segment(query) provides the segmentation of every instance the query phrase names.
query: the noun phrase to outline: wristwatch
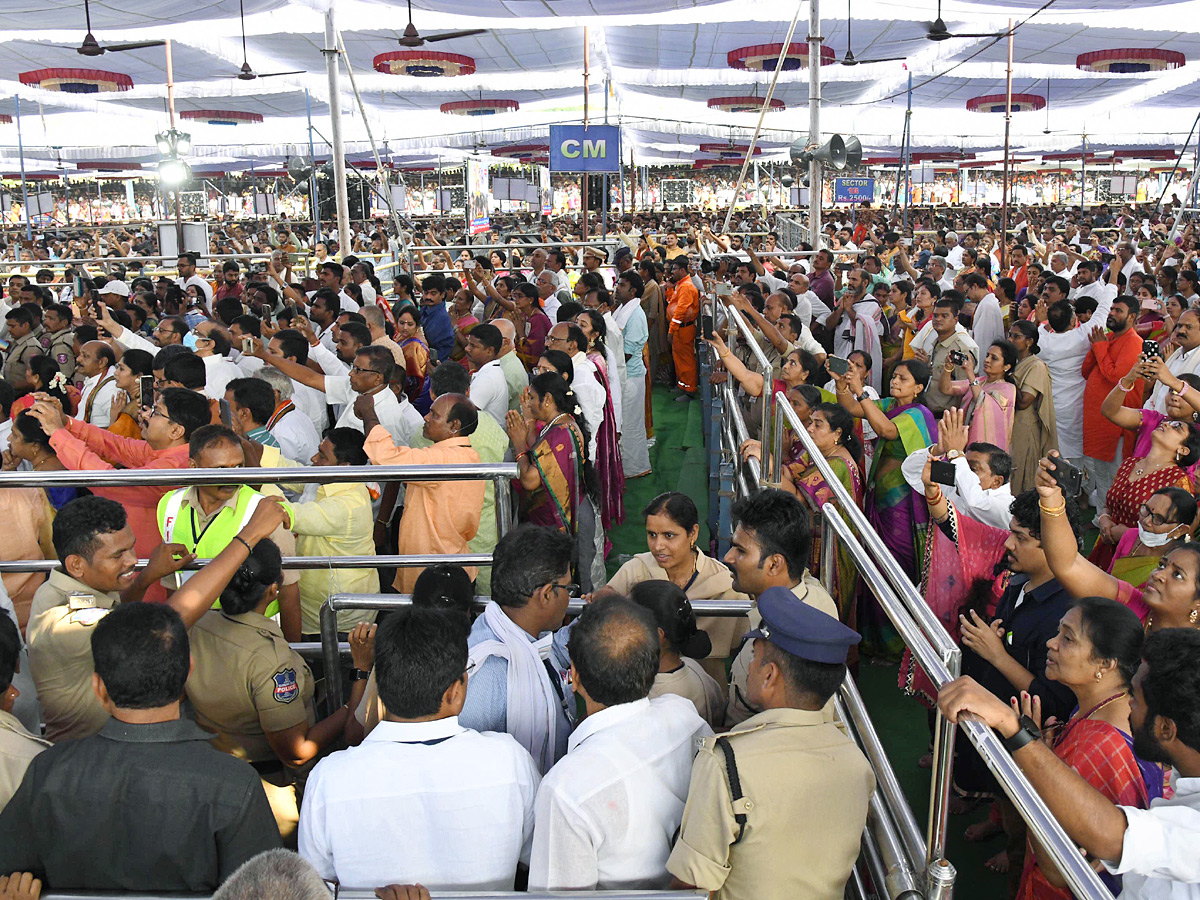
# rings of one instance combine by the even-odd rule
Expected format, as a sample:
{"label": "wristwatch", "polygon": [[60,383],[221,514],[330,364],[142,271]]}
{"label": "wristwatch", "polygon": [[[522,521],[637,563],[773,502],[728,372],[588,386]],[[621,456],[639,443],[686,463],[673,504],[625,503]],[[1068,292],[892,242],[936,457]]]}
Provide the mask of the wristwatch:
{"label": "wristwatch", "polygon": [[1019,730],[1012,736],[1003,741],[1003,746],[1011,755],[1027,744],[1041,739],[1042,735],[1040,728],[1030,717],[1023,715],[1019,719]]}
{"label": "wristwatch", "polygon": [[369,680],[370,672],[355,668],[353,668],[350,674],[349,680],[352,682]]}
{"label": "wristwatch", "polygon": [[860,403],[864,402],[865,400],[869,399],[869,397],[865,390],[854,398]]}
{"label": "wristwatch", "polygon": [[945,459],[948,461],[952,461],[959,458],[963,455],[958,449],[950,449],[945,455]]}

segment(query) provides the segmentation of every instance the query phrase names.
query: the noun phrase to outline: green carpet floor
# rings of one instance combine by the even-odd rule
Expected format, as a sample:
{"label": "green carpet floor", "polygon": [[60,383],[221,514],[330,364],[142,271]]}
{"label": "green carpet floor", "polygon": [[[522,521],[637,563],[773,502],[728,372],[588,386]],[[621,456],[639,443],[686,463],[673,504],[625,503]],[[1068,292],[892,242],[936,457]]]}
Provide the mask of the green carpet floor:
{"label": "green carpet floor", "polygon": [[[610,577],[630,555],[647,550],[641,511],[652,498],[665,491],[678,490],[692,497],[699,508],[701,524],[708,520],[708,485],[699,400],[685,403],[674,402],[675,395],[664,387],[654,387],[652,399],[656,442],[650,451],[652,475],[627,482],[625,496],[626,521],[608,532],[614,548],[606,564]],[[863,664],[858,675],[858,685],[899,780],[922,830],[928,819],[930,772],[915,765],[930,746],[926,710],[897,688],[897,667]],[[986,804],[966,815],[951,817],[947,855],[958,871],[957,896],[975,900],[1002,900],[1006,895],[1005,876],[988,871],[982,863],[1003,847],[1000,837],[981,844],[969,843],[962,837],[966,826],[987,816]],[[707,534],[701,534],[700,545],[707,546]]]}

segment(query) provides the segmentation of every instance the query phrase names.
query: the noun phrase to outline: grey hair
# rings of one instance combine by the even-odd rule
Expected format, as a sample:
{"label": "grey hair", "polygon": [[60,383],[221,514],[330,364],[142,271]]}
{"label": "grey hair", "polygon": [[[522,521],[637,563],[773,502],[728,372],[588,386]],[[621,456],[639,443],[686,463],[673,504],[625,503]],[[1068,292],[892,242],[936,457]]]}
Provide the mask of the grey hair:
{"label": "grey hair", "polygon": [[271,366],[263,366],[255,372],[252,376],[268,383],[278,394],[280,401],[285,402],[292,400],[294,387],[292,380],[280,370]]}
{"label": "grey hair", "polygon": [[359,311],[368,325],[383,329],[385,319],[383,310],[376,305],[366,305]]}
{"label": "grey hair", "polygon": [[1051,258],[1062,262],[1065,264],[1070,260],[1066,252],[1058,251],[1053,253]]}
{"label": "grey hair", "polygon": [[241,865],[225,882],[213,896],[211,900],[327,900],[333,895],[313,866],[294,852],[276,848],[259,854]]}

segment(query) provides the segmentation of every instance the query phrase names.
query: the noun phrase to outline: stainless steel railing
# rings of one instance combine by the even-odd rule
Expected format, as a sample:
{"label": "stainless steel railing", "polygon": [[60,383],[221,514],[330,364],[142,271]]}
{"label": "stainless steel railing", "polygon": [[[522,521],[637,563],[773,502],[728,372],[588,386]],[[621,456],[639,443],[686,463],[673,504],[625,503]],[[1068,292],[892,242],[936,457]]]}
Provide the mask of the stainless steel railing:
{"label": "stainless steel railing", "polygon": [[[131,893],[116,891],[52,891],[41,895],[42,900],[179,900],[182,896],[196,900],[212,900],[210,894],[147,893]],[[694,900],[698,897],[707,897],[707,892],[694,890],[619,891],[570,891],[569,898],[581,900]],[[495,891],[448,891],[432,890],[429,895],[436,900],[549,900],[562,900],[564,893],[535,891],[522,893]],[[375,891],[338,888],[337,897],[341,900],[373,900],[376,896]]]}
{"label": "stainless steel railing", "polygon": [[[123,470],[28,472],[0,472],[0,488],[31,487],[125,487],[230,484],[243,485],[410,481],[491,480],[495,485],[497,529],[501,536],[510,530],[514,522],[511,498],[511,479],[517,477],[517,465],[510,463],[486,464],[268,468]],[[290,569],[335,569],[385,567],[404,568],[448,564],[468,566],[487,566],[491,564],[491,554],[409,554],[399,555],[284,557],[282,567]],[[58,560],[0,560],[0,572],[49,572],[60,566]],[[192,570],[202,568],[209,560],[199,558],[185,568]],[[148,560],[139,560],[138,567],[144,567]]]}

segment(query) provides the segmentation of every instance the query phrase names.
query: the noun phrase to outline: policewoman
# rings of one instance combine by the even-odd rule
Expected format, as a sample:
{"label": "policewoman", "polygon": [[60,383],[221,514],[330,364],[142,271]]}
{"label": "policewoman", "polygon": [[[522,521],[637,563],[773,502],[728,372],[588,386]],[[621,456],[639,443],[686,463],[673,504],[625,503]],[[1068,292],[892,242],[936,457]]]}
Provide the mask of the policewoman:
{"label": "policewoman", "polygon": [[215,747],[250,762],[259,772],[285,843],[294,846],[298,816],[297,787],[301,788],[306,767],[343,729],[349,711],[344,707],[317,723],[313,707],[314,679],[307,665],[290,647],[279,626],[266,615],[279,591],[282,575],[280,550],[271,540],[261,540],[221,593],[219,606],[204,614],[189,632],[195,669],[187,682],[187,695],[198,725],[216,734]]}
{"label": "policewoman", "polygon": [[821,711],[846,676],[847,650],[861,640],[857,633],[782,587],[770,587],[757,598],[762,625],[748,636],[754,643],[747,684],[751,704],[760,711],[724,735],[705,738],[695,759],[680,834],[667,863],[675,887],[697,887],[713,893],[718,900],[840,900],[860,850],[860,839],[875,781],[870,765],[858,747]]}

